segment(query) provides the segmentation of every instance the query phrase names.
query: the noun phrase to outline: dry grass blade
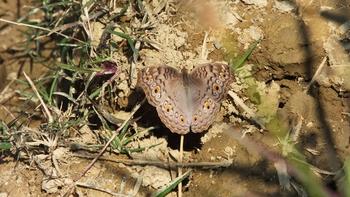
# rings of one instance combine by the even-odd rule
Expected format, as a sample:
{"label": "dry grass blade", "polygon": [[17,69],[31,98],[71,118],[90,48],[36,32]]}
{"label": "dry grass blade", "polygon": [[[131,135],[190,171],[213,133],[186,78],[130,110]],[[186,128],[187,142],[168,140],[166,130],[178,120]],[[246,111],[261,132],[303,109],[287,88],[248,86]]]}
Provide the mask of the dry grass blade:
{"label": "dry grass blade", "polygon": [[0,98],[3,97],[4,94],[8,91],[10,87],[16,79],[12,79],[4,88],[0,93]]}
{"label": "dry grass blade", "polygon": [[[21,26],[22,26],[38,29],[49,32],[53,31],[52,30],[38,26],[34,25],[27,24],[23,23],[20,23],[4,19],[0,18],[0,21],[16,25]],[[54,32],[54,33],[69,39],[72,39],[77,41],[81,43],[85,43],[84,42],[74,37],[70,37],[66,35],[59,32]]]}
{"label": "dry grass blade", "polygon": [[48,122],[51,123],[53,122],[53,118],[50,111],[49,110],[39,93],[31,79],[27,76],[27,75],[23,70],[23,73],[28,82],[38,98],[40,102],[43,107],[48,119]]}
{"label": "dry grass blade", "polygon": [[13,92],[9,92],[11,93],[5,95],[5,96],[0,95],[0,104],[4,104],[5,103],[10,99],[16,95],[16,93],[14,90]]}
{"label": "dry grass blade", "polygon": [[253,110],[248,107],[244,102],[236,93],[232,91],[228,91],[228,95],[233,99],[235,104],[239,106],[247,113],[248,117],[252,118],[262,129],[265,129],[265,127],[263,123],[257,119],[256,120],[256,115]]}
{"label": "dry grass blade", "polygon": [[95,190],[109,194],[113,196],[124,197],[130,197],[131,195],[119,193],[114,192],[108,189],[107,189],[93,185],[85,183],[79,182],[76,183],[77,186],[86,188]]}
{"label": "dry grass blade", "polygon": [[324,57],[321,63],[318,67],[318,68],[315,73],[308,85],[304,91],[304,93],[308,92],[308,90],[309,90],[311,86],[317,78],[321,72],[323,68],[326,64],[327,57]]}

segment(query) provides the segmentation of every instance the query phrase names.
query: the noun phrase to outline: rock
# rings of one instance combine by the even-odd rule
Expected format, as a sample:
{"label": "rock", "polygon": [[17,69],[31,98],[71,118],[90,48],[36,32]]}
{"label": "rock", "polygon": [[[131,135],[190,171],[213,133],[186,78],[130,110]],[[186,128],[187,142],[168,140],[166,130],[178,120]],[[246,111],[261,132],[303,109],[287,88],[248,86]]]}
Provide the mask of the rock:
{"label": "rock", "polygon": [[338,65],[349,64],[350,62],[350,60],[348,54],[340,43],[337,37],[333,35],[329,37],[324,44],[323,47],[328,55],[330,65]]}
{"label": "rock", "polygon": [[331,35],[326,41],[323,46],[328,56],[329,60],[330,67],[325,67],[322,72],[319,77],[318,75],[317,81],[321,84],[327,87],[334,84],[340,86],[346,90],[350,90],[350,81],[349,77],[350,71],[349,67],[350,63],[350,59],[348,55],[348,53],[344,48],[339,41],[338,37],[334,35]]}
{"label": "rock", "polygon": [[8,197],[8,194],[4,192],[2,192],[1,194],[0,192],[0,197]]}
{"label": "rock", "polygon": [[285,109],[287,109],[287,113],[291,115],[292,114],[296,116],[296,117],[300,117],[304,118],[305,122],[310,122],[315,121],[314,118],[314,114],[316,107],[316,103],[313,97],[301,91],[298,91],[293,94],[288,101],[285,106]]}
{"label": "rock", "polygon": [[292,11],[296,8],[295,7],[290,1],[281,1],[277,0],[276,2],[275,0],[275,3],[273,7],[279,11],[285,13],[287,13]]}
{"label": "rock", "polygon": [[91,28],[92,32],[91,30],[92,36],[91,41],[91,45],[96,48],[99,46],[101,37],[103,33],[105,27],[106,26],[99,22],[91,22],[90,25],[91,23]]}

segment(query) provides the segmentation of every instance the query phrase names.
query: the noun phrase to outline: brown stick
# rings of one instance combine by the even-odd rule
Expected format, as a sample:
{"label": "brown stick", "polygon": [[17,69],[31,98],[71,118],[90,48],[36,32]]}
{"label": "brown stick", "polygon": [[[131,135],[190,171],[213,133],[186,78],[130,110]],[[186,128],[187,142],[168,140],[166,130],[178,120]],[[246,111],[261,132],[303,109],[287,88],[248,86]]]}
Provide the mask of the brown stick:
{"label": "brown stick", "polygon": [[[140,160],[120,159],[112,159],[101,157],[100,156],[99,160],[104,161],[119,163],[122,163],[126,165],[138,165],[143,166],[150,165],[155,166],[166,169],[178,169],[179,167],[192,168],[198,168],[211,169],[227,167],[231,166],[234,162],[231,160],[224,161],[218,162],[193,162],[189,163],[177,162],[170,162],[170,163],[163,161]],[[95,156],[90,156],[74,154],[74,156],[81,158],[89,159],[93,159],[94,157]]]}
{"label": "brown stick", "polygon": [[[183,149],[184,139],[184,135],[181,135],[180,138],[180,149],[179,162],[182,163],[183,159]],[[178,185],[178,197],[182,197],[182,183],[181,181]],[[182,174],[182,167],[181,165],[178,169],[178,176],[179,178]]]}

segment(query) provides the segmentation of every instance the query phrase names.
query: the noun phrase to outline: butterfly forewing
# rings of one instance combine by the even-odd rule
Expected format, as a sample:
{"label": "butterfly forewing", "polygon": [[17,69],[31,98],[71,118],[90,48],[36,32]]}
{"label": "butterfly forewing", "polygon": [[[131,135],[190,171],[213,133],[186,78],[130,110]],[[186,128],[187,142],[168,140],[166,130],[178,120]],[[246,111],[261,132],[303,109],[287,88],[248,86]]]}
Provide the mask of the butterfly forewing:
{"label": "butterfly forewing", "polygon": [[149,67],[141,70],[139,74],[139,80],[138,84],[144,91],[147,99],[149,103],[155,107],[162,122],[173,132],[180,134],[185,134],[190,131],[190,111],[187,110],[186,95],[185,86],[183,80],[183,75],[173,68],[166,66],[160,67]]}
{"label": "butterfly forewing", "polygon": [[197,132],[201,132],[207,129],[213,122],[220,109],[220,104],[224,97],[228,87],[232,80],[232,76],[228,66],[224,64],[215,63],[213,64],[205,64],[201,65],[195,69],[189,74],[185,71],[181,73],[175,69],[167,66],[145,68],[140,71],[138,83],[144,91],[148,102],[155,107],[161,120],[172,132],[180,134],[185,134],[190,131]]}

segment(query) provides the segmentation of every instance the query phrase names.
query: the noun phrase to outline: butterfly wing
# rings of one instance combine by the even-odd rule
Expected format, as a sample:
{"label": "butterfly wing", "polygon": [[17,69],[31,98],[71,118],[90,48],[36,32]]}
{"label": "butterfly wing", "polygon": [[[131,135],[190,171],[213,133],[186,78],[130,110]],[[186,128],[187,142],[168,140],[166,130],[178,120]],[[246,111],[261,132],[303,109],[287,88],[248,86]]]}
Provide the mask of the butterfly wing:
{"label": "butterfly wing", "polygon": [[163,66],[159,67],[148,67],[140,70],[138,77],[138,83],[140,87],[144,90],[146,97],[149,103],[156,108],[158,115],[167,128],[169,128],[172,132],[180,134],[187,134],[190,130],[190,115],[186,107],[186,100],[187,96],[184,90],[184,86],[182,74],[175,69],[167,66]]}
{"label": "butterfly wing", "polygon": [[216,116],[220,110],[220,105],[225,96],[229,86],[233,79],[228,65],[218,63],[202,64],[191,72],[190,76],[192,83],[189,84],[192,90],[192,103],[194,103],[192,114],[191,129],[192,132],[201,132],[208,129],[210,125],[214,122]]}

